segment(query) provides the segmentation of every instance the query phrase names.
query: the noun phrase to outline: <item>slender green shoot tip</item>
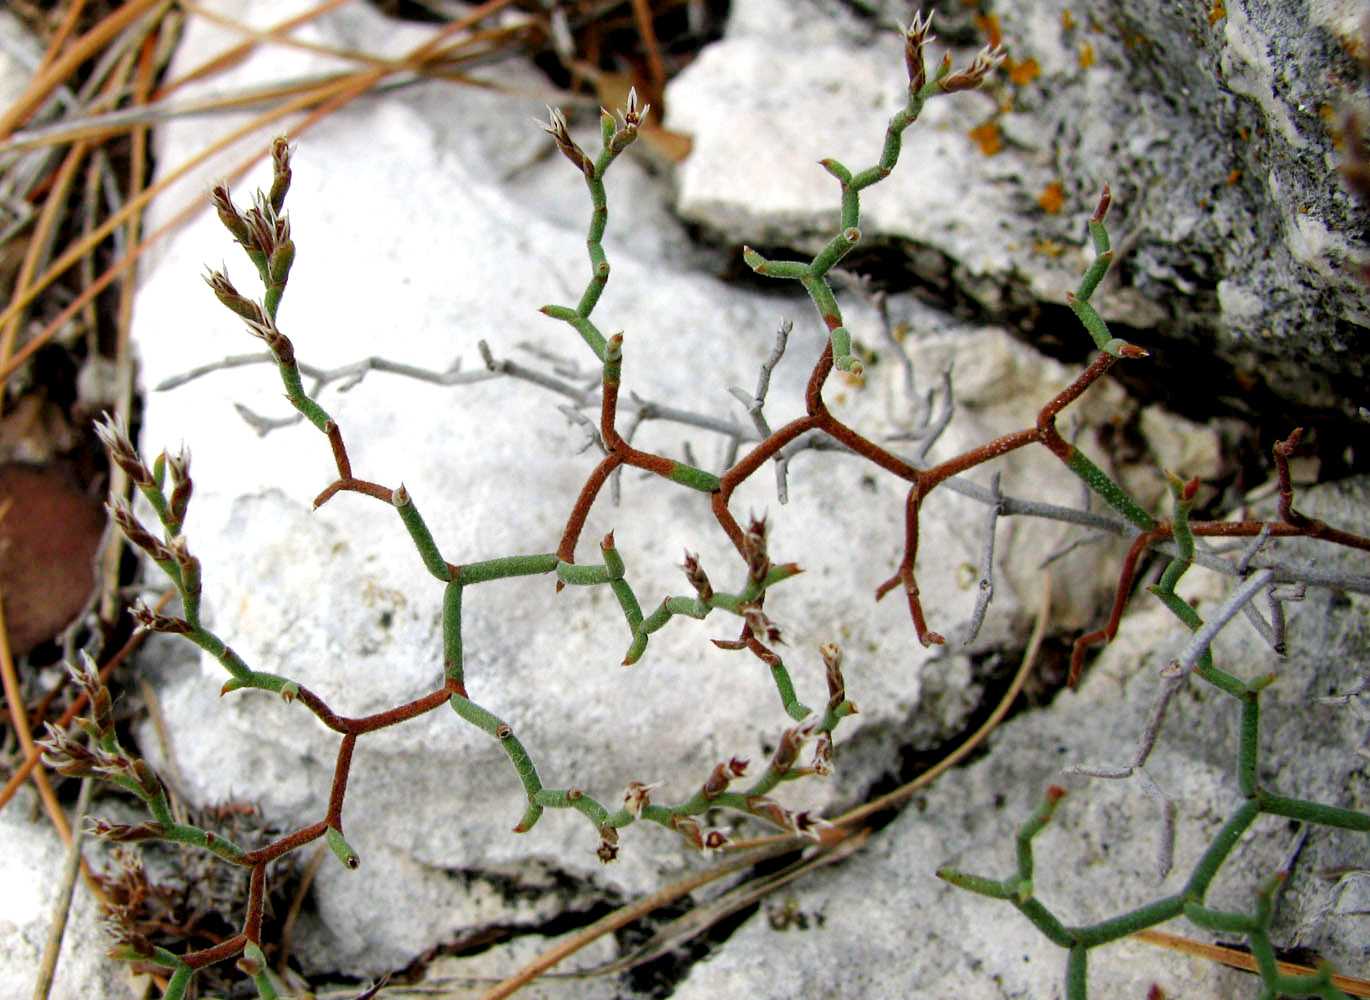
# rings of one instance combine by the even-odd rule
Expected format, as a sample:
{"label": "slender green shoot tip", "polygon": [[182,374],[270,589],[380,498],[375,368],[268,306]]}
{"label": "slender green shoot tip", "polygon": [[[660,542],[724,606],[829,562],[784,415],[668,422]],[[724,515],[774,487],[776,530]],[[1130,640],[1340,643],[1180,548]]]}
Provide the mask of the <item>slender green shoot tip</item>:
{"label": "slender green shoot tip", "polygon": [[1103,222],[1111,203],[1111,190],[1108,184],[1105,184],[1102,191],[1101,196],[1095,211],[1091,217],[1090,221],[1097,224]]}
{"label": "slender green shoot tip", "polygon": [[325,835],[328,845],[335,855],[348,870],[357,870],[360,865],[360,858],[353,848],[349,845],[340,830],[332,826],[326,828]]}

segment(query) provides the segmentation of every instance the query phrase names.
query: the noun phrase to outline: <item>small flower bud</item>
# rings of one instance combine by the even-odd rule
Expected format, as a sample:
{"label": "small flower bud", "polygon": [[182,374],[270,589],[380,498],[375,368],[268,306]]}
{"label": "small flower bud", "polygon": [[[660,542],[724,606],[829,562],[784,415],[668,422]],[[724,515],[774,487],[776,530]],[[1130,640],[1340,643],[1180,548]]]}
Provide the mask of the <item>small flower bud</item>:
{"label": "small flower bud", "polygon": [[1094,223],[1102,223],[1111,203],[1111,189],[1106,183],[1095,211],[1089,220]]}
{"label": "small flower bud", "polygon": [[743,605],[740,610],[747,625],[753,636],[762,641],[776,643],[783,641],[780,629],[755,605]]}
{"label": "small flower bud", "polygon": [[931,41],[936,37],[929,34],[933,16],[930,12],[924,20],[919,12],[915,14],[912,22],[904,33],[904,51],[910,91],[916,93],[922,89],[926,82],[926,72],[923,56],[923,50],[926,43]]}
{"label": "small flower bud", "polygon": [[285,136],[279,136],[274,139],[271,145],[271,153],[273,168],[273,180],[268,199],[273,211],[281,213],[292,177],[292,172],[290,164],[292,150]]}
{"label": "small flower bud", "polygon": [[536,124],[554,138],[559,150],[589,179],[594,179],[595,173],[594,163],[586,155],[571,137],[565,116],[560,110],[548,106],[549,122],[543,122],[534,118]]}
{"label": "small flower bud", "polygon": [[131,775],[140,787],[145,798],[150,799],[158,797],[162,792],[162,785],[160,780],[147,762],[141,759],[136,759],[129,762],[129,770]]}
{"label": "small flower bud", "polygon": [[747,809],[749,813],[782,829],[788,830],[793,829],[794,824],[792,815],[778,803],[771,799],[763,796],[750,796],[745,799]]}
{"label": "small flower bud", "polygon": [[618,113],[618,125],[609,140],[609,150],[616,155],[636,140],[640,123],[650,110],[650,105],[646,105],[639,109],[635,87],[631,87],[627,97],[626,108]]}
{"label": "small flower bud", "polygon": [[178,617],[162,615],[151,610],[144,604],[140,602],[133,605],[131,609],[131,615],[140,626],[150,631],[177,634],[188,634],[193,631],[188,621]]}
{"label": "small flower bud", "polygon": [[811,767],[815,774],[824,777],[830,776],[832,772],[833,744],[831,733],[827,731],[820,731],[815,741],[814,753]]}
{"label": "small flower bud", "polygon": [[258,308],[259,317],[255,319],[244,317],[249,331],[253,335],[264,341],[279,364],[294,364],[295,358],[292,342],[276,327],[274,319],[267,316]]}
{"label": "small flower bud", "polygon": [[680,568],[684,571],[688,581],[702,602],[708,602],[714,593],[707,575],[699,565],[697,555],[685,550],[684,561]]}
{"label": "small flower bud", "polygon": [[284,240],[280,241],[268,259],[268,275],[270,282],[274,285],[284,285],[287,281],[288,275],[295,256],[296,246],[287,234]]}
{"label": "small flower bud", "polygon": [[81,649],[76,663],[66,663],[68,673],[87,695],[92,711],[92,735],[98,738],[111,732],[114,725],[110,692],[100,677],[96,664],[85,651]]}
{"label": "small flower bud", "polygon": [[125,927],[116,920],[112,919],[105,924],[106,931],[113,937],[114,941],[107,953],[108,957],[125,961],[152,958],[155,954],[154,946],[146,937]]}
{"label": "small flower bud", "polygon": [[172,516],[178,527],[183,522],[193,489],[193,483],[189,475],[190,452],[183,444],[178,453],[167,456],[167,466],[171,474],[172,490],[169,505]]}
{"label": "small flower bud", "polygon": [[1000,45],[986,47],[977,52],[970,65],[963,69],[942,77],[938,82],[939,89],[946,93],[975,89],[979,87],[990,72],[1001,64],[1006,57],[1006,50]]}
{"label": "small flower bud", "polygon": [[251,324],[264,322],[264,315],[259,304],[248,299],[240,294],[224,272],[211,270],[205,275],[204,279],[221,303]]}
{"label": "small flower bud", "polygon": [[247,246],[248,251],[256,251],[268,257],[276,248],[276,221],[269,205],[258,191],[253,207],[243,214],[250,232],[250,242]]}
{"label": "small flower bud", "polygon": [[763,580],[770,565],[767,552],[766,541],[767,526],[765,517],[758,518],[753,515],[742,539],[742,553],[748,565],[748,575],[750,580],[756,582]]}
{"label": "small flower bud", "polygon": [[794,815],[794,832],[817,841],[821,841],[823,829],[833,828],[833,824],[825,819],[806,810]]}
{"label": "small flower bud", "polygon": [[102,819],[87,817],[86,824],[86,832],[114,843],[130,843],[164,838],[168,829],[161,823],[150,821],[135,825],[115,824]]}
{"label": "small flower bud", "polygon": [[816,728],[816,721],[812,718],[801,725],[785,730],[770,765],[771,771],[776,775],[783,778],[793,766],[803,745]]}
{"label": "small flower bud", "polygon": [[190,553],[184,535],[177,535],[171,542],[170,551],[180,571],[182,593],[192,599],[200,594],[201,586],[201,568],[200,561]]}
{"label": "small flower bud", "polygon": [[48,721],[45,725],[47,732],[47,737],[36,742],[41,751],[41,758],[44,764],[61,774],[74,777],[85,777],[95,775],[99,761],[96,756],[81,743],[73,739],[65,730],[55,727]]}
{"label": "small flower bud", "polygon": [[231,201],[229,188],[226,182],[220,182],[211,189],[210,200],[223,225],[240,244],[247,245],[252,237],[246,222]]}
{"label": "small flower bud", "polygon": [[650,784],[646,784],[636,781],[629,781],[624,799],[624,808],[634,819],[639,818],[643,809],[650,804],[650,792],[660,786],[660,782]]}
{"label": "small flower bud", "polygon": [[148,488],[156,486],[151,473],[143,463],[126,434],[112,415],[107,412],[94,425],[94,429],[112,462],[120,467],[134,484],[140,488]]}
{"label": "small flower bud", "polygon": [[699,791],[705,800],[713,800],[725,792],[733,777],[733,773],[727,764],[719,763],[713,770]]}
{"label": "small flower bud", "polygon": [[172,553],[163,543],[145,529],[133,513],[126,500],[121,497],[116,497],[107,502],[106,509],[111,518],[130,543],[143,550],[156,562],[165,562],[172,559]]}
{"label": "small flower bud", "polygon": [[690,817],[681,815],[672,815],[671,820],[671,825],[681,836],[698,849],[704,849],[704,839],[698,823]]}
{"label": "small flower bud", "polygon": [[836,643],[822,643],[819,648],[825,668],[827,683],[830,695],[828,706],[830,710],[834,710],[845,698],[845,683],[841,668],[843,656],[840,648]]}

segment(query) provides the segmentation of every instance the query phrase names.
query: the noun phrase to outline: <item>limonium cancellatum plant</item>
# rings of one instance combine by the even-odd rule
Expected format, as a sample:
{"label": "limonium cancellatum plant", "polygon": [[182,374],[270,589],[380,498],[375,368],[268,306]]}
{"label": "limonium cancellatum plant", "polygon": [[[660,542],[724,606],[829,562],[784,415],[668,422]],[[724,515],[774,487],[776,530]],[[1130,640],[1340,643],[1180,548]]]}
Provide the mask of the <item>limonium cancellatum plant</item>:
{"label": "limonium cancellatum plant", "polygon": [[[1171,517],[1150,513],[1057,429],[1057,417],[1116,364],[1140,362],[1148,352],[1113,336],[1092,301],[1111,264],[1106,188],[1088,224],[1094,259],[1068,302],[1098,352],[1077,377],[1041,406],[1035,424],[923,468],[832,415],[824,396],[833,369],[858,374],[864,368],[830,282],[834,270],[861,240],[861,196],[898,166],[903,134],[933,97],[980,87],[1005,57],[1001,48],[986,48],[958,69],[949,55],[927,72],[931,19],[918,16],[902,34],[908,81],[904,105],[890,118],[878,160],[856,171],[831,157],[821,163],[836,183],[841,217],[831,239],[808,260],[773,260],[747,248],[743,259],[759,275],[800,282],[828,335],[806,383],[803,415],[773,430],[760,414],[768,367],[751,413],[760,431],[725,468],[714,471],[633,446],[621,429],[617,401],[632,361],[623,334],[604,335],[594,313],[611,271],[603,242],[609,221],[607,177],[649,113],[631,92],[625,109],[601,114],[599,151],[582,149],[559,110],[540,125],[584,179],[591,207],[587,236],[589,275],[578,302],[541,308],[582,341],[600,371],[598,434],[604,450],[570,505],[560,538],[539,549],[460,563],[441,548],[407,488],[370,481],[354,471],[343,430],[305,383],[293,340],[277,324],[297,248],[285,208],[291,177],[291,149],[284,138],[272,143],[272,186],[241,208],[222,184],[211,192],[215,212],[257,270],[261,297],[243,293],[219,270],[205,276],[212,293],[265,345],[292,407],[325,438],[337,471],[313,499],[316,507],[353,492],[389,505],[442,595],[442,649],[435,651],[433,689],[410,702],[365,717],[340,716],[321,694],[284,675],[251,665],[204,622],[201,611],[202,569],[182,528],[193,490],[188,453],[162,454],[148,464],[114,420],[98,426],[111,460],[126,472],[152,516],[146,519],[120,497],[109,504],[115,524],[173,585],[181,601],[173,614],[138,605],[133,612],[143,629],[182,636],[223,665],[225,696],[265,691],[310,714],[339,737],[327,812],[315,822],[252,850],[176,817],[161,781],[145,761],[121,745],[111,721],[108,692],[87,660],[70,667],[93,706],[79,733],[50,729],[44,759],[63,774],[105,778],[143,801],[149,818],[133,825],[95,821],[94,831],[115,842],[166,841],[192,846],[249,873],[249,896],[236,934],[209,948],[175,953],[126,934],[115,953],[165,970],[169,1000],[180,1000],[199,969],[233,959],[265,999],[277,996],[277,981],[267,967],[262,930],[269,863],[320,839],[347,869],[363,868],[347,838],[344,813],[350,765],[359,738],[445,707],[498,743],[511,763],[510,799],[519,803],[514,831],[529,831],[547,809],[572,809],[584,816],[599,857],[609,863],[619,853],[621,831],[640,820],[664,828],[699,850],[723,849],[730,838],[705,820],[711,810],[728,810],[792,834],[822,839],[827,821],[812,812],[786,808],[770,795],[782,783],[832,772],[836,729],[856,708],[847,696],[842,651],[831,643],[820,647],[827,694],[802,702],[780,652],[782,628],[766,611],[767,595],[800,572],[799,564],[773,560],[764,517],[738,518],[730,503],[736,489],[766,465],[780,462],[799,439],[823,438],[851,456],[900,479],[909,487],[903,509],[870,513],[904,521],[904,548],[892,577],[871,581],[876,597],[902,592],[917,641],[929,647],[946,641],[929,623],[917,581],[921,505],[940,484],[1019,448],[1043,446],[1116,513],[1099,523],[1131,544],[1108,623],[1077,642],[1072,673],[1078,674],[1088,646],[1114,637],[1141,552],[1171,544],[1175,560],[1154,592],[1196,636],[1204,625],[1173,588],[1193,560],[1194,538],[1308,536],[1367,550],[1370,542],[1298,514],[1288,489],[1276,522],[1190,520],[1195,483],[1180,487]],[[513,727],[480,702],[480,679],[466,675],[462,609],[466,588],[509,578],[528,578],[530,586],[607,587],[624,625],[624,666],[648,656],[651,637],[678,617],[731,619],[738,638],[714,642],[760,661],[771,674],[787,724],[770,759],[756,766],[736,756],[719,763],[681,801],[659,801],[650,782],[634,781],[618,794],[551,784]],[[1216,667],[1205,646],[1177,677],[1194,675],[1231,697],[1243,715],[1238,777],[1246,799],[1200,863],[1184,892],[1122,917],[1083,929],[1066,927],[1032,896],[1032,836],[1048,821],[1060,795],[1054,790],[1019,835],[1019,871],[998,882],[946,870],[940,874],[961,886],[1009,900],[1069,953],[1069,996],[1084,996],[1086,952],[1131,930],[1185,913],[1202,925],[1240,930],[1261,956],[1269,952],[1267,887],[1250,916],[1206,910],[1203,894],[1242,830],[1261,812],[1368,830],[1370,816],[1281,796],[1256,781],[1260,691],[1269,679],[1246,683]],[[645,612],[611,532],[592,546],[580,539],[589,511],[605,485],[624,467],[636,468],[699,496],[738,555],[736,565],[718,571],[731,588],[720,591],[694,554],[684,555],[685,593],[665,597]],[[1049,505],[1014,505],[995,491],[994,511],[1052,516]],[[1267,991],[1290,986],[1261,959]],[[1287,487],[1287,452],[1276,457]]]}

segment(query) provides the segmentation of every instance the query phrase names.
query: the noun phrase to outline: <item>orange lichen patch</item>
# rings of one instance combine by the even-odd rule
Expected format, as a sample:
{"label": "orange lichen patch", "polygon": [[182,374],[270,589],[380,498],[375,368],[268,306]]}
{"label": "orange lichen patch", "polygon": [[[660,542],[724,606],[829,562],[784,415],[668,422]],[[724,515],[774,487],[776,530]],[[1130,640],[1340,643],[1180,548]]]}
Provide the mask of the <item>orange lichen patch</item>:
{"label": "orange lichen patch", "polygon": [[1093,65],[1095,61],[1095,53],[1092,45],[1089,41],[1085,41],[1080,44],[1078,52],[1078,61],[1081,69],[1086,69]]}
{"label": "orange lichen patch", "polygon": [[1240,168],[1235,168],[1226,176],[1225,183],[1230,186],[1236,184],[1240,179],[1243,173]]}
{"label": "orange lichen patch", "polygon": [[1064,9],[1061,14],[1061,23],[1063,31],[1069,31],[1074,29],[1075,25],[1075,21],[1073,13],[1068,9]]}
{"label": "orange lichen patch", "polygon": [[1208,10],[1207,17],[1210,25],[1214,24],[1226,17],[1226,13],[1224,0],[1213,0]]}
{"label": "orange lichen patch", "polygon": [[1343,129],[1339,128],[1337,120],[1338,116],[1337,109],[1330,104],[1325,102],[1318,106],[1317,113],[1328,133],[1333,149],[1340,152],[1345,148],[1345,135]]}
{"label": "orange lichen patch", "polygon": [[1065,200],[1063,187],[1060,181],[1052,181],[1041,191],[1036,200],[1038,205],[1049,214],[1057,214],[1063,206]]}
{"label": "orange lichen patch", "polygon": [[1250,131],[1245,127],[1239,127],[1237,131],[1238,136],[1244,141],[1250,141]]}
{"label": "orange lichen patch", "polygon": [[1032,249],[1034,253],[1043,256],[1054,258],[1058,258],[1065,252],[1065,246],[1049,238],[1034,241]]}
{"label": "orange lichen patch", "polygon": [[1352,59],[1359,62],[1364,62],[1370,58],[1370,47],[1367,47],[1366,38],[1358,34],[1352,35],[1339,35],[1337,40],[1340,48]]}
{"label": "orange lichen patch", "polygon": [[999,46],[1003,41],[1002,31],[997,14],[991,13],[986,15],[977,15],[975,19],[976,26],[985,34],[987,42],[990,46]]}
{"label": "orange lichen patch", "polygon": [[988,156],[994,155],[1002,149],[1003,143],[1002,135],[996,121],[990,120],[969,130],[967,134],[978,146],[983,155]]}
{"label": "orange lichen patch", "polygon": [[1024,86],[1040,75],[1041,70],[1036,58],[1029,58],[1023,61],[1007,60],[1007,70],[1011,82],[1018,86]]}

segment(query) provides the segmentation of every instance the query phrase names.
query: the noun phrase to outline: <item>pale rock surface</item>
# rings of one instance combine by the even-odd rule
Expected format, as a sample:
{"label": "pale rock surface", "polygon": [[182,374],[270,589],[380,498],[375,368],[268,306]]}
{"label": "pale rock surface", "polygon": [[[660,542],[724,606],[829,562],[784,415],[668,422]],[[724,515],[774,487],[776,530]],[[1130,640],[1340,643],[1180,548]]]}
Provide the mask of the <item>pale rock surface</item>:
{"label": "pale rock surface", "polygon": [[[279,321],[304,361],[325,367],[375,354],[433,368],[476,357],[479,338],[505,357],[524,344],[570,358],[590,373],[588,353],[567,326],[536,315],[542,302],[575,302],[587,276],[583,234],[589,211],[579,177],[559,158],[530,164],[531,102],[432,85],[358,103],[302,137],[288,206],[299,252]],[[349,715],[378,711],[428,692],[440,681],[439,585],[428,578],[393,512],[373,500],[343,495],[311,514],[309,500],[333,475],[325,441],[302,424],[259,438],[232,414],[235,402],[271,416],[284,412],[275,372],[259,367],[227,371],[149,399],[142,438],[147,448],[190,446],[196,491],[185,533],[202,562],[210,623],[252,665],[293,676]],[[344,816],[362,871],[324,865],[313,889],[326,932],[298,946],[313,966],[380,973],[473,926],[499,920],[480,872],[536,889],[549,871],[572,883],[553,903],[572,906],[587,892],[639,893],[694,862],[667,832],[630,829],[620,861],[604,869],[593,855],[598,838],[579,815],[548,813],[527,836],[511,836],[522,794],[495,742],[441,711],[359,741]],[[706,638],[736,634],[734,623],[675,621],[655,636],[641,665],[620,668],[627,633],[610,593],[574,587],[557,596],[546,577],[480,585],[465,595],[466,678],[472,698],[508,720],[528,747],[550,788],[576,784],[612,805],[629,780],[665,780],[658,802],[687,796],[717,762],[737,754],[761,765],[786,721],[765,668],[746,655],[715,650]],[[945,690],[931,734],[953,732],[973,703],[971,664],[954,647],[930,667],[897,596],[875,605],[872,589],[893,570],[902,547],[903,486],[841,457],[801,455],[792,463],[789,507],[780,510],[767,472],[736,494],[734,512],[771,511],[773,559],[800,561],[807,573],[777,589],[766,609],[786,629],[786,654],[802,699],[817,705],[826,697],[816,643],[834,638],[846,645],[848,678],[863,713],[844,729],[892,751],[917,708],[924,673]],[[555,411],[557,398],[509,379],[449,390],[375,375],[349,393],[325,392],[322,400],[344,430],[358,475],[409,489],[449,561],[552,550],[594,456],[575,456],[584,434]],[[797,320],[788,358],[775,375],[768,414],[775,426],[794,415],[822,334],[808,304],[788,293],[761,295],[657,263],[685,241],[641,167],[626,159],[609,176],[611,281],[595,315],[604,330],[625,329],[625,389],[679,407],[744,418],[726,387],[752,385],[782,315]],[[218,700],[222,668],[163,645],[159,692],[177,765],[194,802],[253,801],[276,823],[306,825],[322,816],[337,740],[302,711],[255,693]],[[252,275],[215,219],[204,213],[168,241],[142,285],[136,330],[147,384],[255,345],[196,279],[202,262],[224,260],[245,293]],[[578,558],[596,562],[595,542],[611,528],[645,607],[686,588],[676,566],[684,549],[696,550],[719,588],[736,587],[737,565],[700,496],[628,473],[621,508],[596,504]],[[952,425],[934,454],[945,457],[1033,421],[1032,407],[1070,380],[1071,371],[1028,354],[1001,333],[945,324],[977,414]],[[983,510],[948,491],[929,505],[919,574],[935,627],[955,638],[971,613]],[[1001,562],[1013,561],[980,642],[986,648],[1014,641],[1036,599],[1033,568],[1056,536],[1046,531],[1035,545],[1001,544]],[[836,380],[828,395],[839,413],[877,438],[899,430],[900,390],[875,378],[865,390]],[[785,789],[789,800],[819,807],[843,801],[890,766],[885,755],[842,762],[835,781]],[[223,127],[172,124],[161,134],[159,162],[172,165]],[[1048,483],[1006,472],[1004,488],[1070,504],[1079,490],[1048,462]],[[650,424],[635,441],[676,455],[689,437],[704,464],[717,467],[716,443]],[[1108,420],[1121,397],[1115,387],[1079,409],[1083,428]],[[853,328],[876,330],[873,311],[843,296]],[[209,55],[190,34],[180,58],[189,65]],[[264,67],[249,64],[215,86],[260,78]],[[288,12],[265,3],[238,15],[276,20]],[[1096,553],[1084,553],[1081,578],[1102,581]],[[1088,588],[1071,598],[1082,617],[1100,597]],[[240,198],[263,178],[261,168],[236,188]],[[520,919],[545,919],[545,906],[532,906]]]}
{"label": "pale rock surface", "polygon": [[0,107],[7,107],[19,97],[41,62],[42,51],[36,40],[21,21],[7,10],[0,10]]}
{"label": "pale rock surface", "polygon": [[[0,815],[0,916],[0,996],[31,997],[52,923],[62,872],[66,865],[67,849],[44,815],[32,786],[21,787]],[[80,876],[76,882],[49,1000],[81,1000],[92,997],[124,997],[133,991],[126,966],[108,961],[104,955],[110,943],[99,921],[99,907]],[[98,869],[98,851],[89,850],[87,856]]]}
{"label": "pale rock surface", "polygon": [[[482,337],[497,355],[535,364],[518,344],[568,357],[592,376],[589,353],[567,326],[536,315],[539,304],[576,301],[586,280],[584,187],[567,163],[534,159],[547,142],[527,121],[540,104],[433,83],[356,103],[300,139],[289,206],[299,253],[279,320],[305,362],[328,367],[373,354],[441,370],[459,356],[476,365]],[[439,585],[425,574],[394,513],[371,499],[342,495],[314,514],[308,503],[333,474],[325,441],[303,424],[259,438],[232,413],[236,402],[273,417],[287,412],[274,371],[264,366],[227,371],[147,400],[144,448],[191,446],[196,491],[185,533],[203,563],[208,620],[253,666],[294,676],[348,715],[382,710],[432,690],[440,677]],[[362,870],[323,865],[295,947],[309,968],[370,975],[405,965],[428,948],[490,925],[534,926],[567,909],[651,890],[696,862],[658,828],[627,830],[619,862],[601,868],[583,817],[549,812],[528,835],[512,836],[522,795],[505,756],[488,738],[443,710],[359,741],[344,818]],[[732,621],[670,622],[634,669],[618,667],[627,636],[611,594],[527,578],[469,588],[465,601],[466,671],[471,697],[506,719],[529,747],[549,787],[577,784],[612,805],[628,780],[665,780],[661,802],[688,795],[716,762],[738,754],[760,765],[786,721],[764,667],[744,654],[716,651],[706,638],[736,634]],[[838,732],[863,750],[840,758],[833,780],[786,789],[792,802],[834,808],[860,794],[913,738],[942,739],[961,725],[984,683],[964,649],[921,650],[897,595],[874,605],[871,591],[895,566],[902,544],[903,485],[842,457],[805,452],[792,461],[789,506],[779,507],[768,471],[734,496],[733,513],[770,512],[773,559],[800,561],[807,573],[775,589],[766,609],[786,630],[786,656],[802,699],[820,705],[825,694],[815,643],[836,638],[846,646],[848,689],[863,713]],[[449,561],[551,550],[594,456],[575,454],[585,435],[555,411],[561,399],[511,379],[445,389],[374,374],[349,392],[321,396],[346,435],[358,475],[409,489]],[[727,386],[752,387],[782,315],[797,321],[788,356],[771,382],[771,425],[794,416],[822,335],[808,302],[785,286],[763,293],[721,283],[705,270],[663,202],[659,183],[627,158],[609,176],[611,282],[594,316],[604,331],[625,330],[625,388],[674,406],[745,419]],[[322,816],[337,742],[302,710],[254,693],[218,699],[222,668],[161,642],[149,665],[187,797],[200,804],[250,800],[275,823],[304,825]],[[890,305],[914,329],[915,391],[925,392],[949,363],[962,409],[931,455],[938,460],[1033,422],[1036,407],[1075,373],[1028,352],[1000,329],[955,320],[906,296]],[[164,245],[146,274],[135,323],[146,385],[255,345],[195,277],[221,259],[249,295],[252,271],[215,220],[202,213]],[[720,590],[737,585],[736,563],[700,496],[629,473],[618,509],[600,500],[581,539],[580,561],[596,562],[595,541],[612,528],[643,606],[687,589],[675,563],[694,550]],[[928,501],[919,571],[933,626],[956,640],[972,608],[985,509],[944,489]],[[996,598],[977,651],[1019,644],[1040,594],[1039,563],[1073,534],[1051,523],[1000,523]],[[905,430],[916,405],[886,345],[863,387],[834,378],[827,395],[836,412],[876,439]],[[985,214],[945,224],[965,235],[967,282],[1021,264],[1007,205],[1027,197],[1007,173],[973,201]],[[1055,564],[1058,620],[1090,622],[1118,553],[1091,545]],[[1080,489],[1044,451],[1001,461],[1004,492],[1073,505]],[[330,14],[308,29],[315,41],[382,38],[398,52],[415,40],[358,7]],[[898,46],[866,52],[870,73],[889,63],[860,142],[873,153],[900,84]],[[179,122],[159,131],[159,163],[176,164],[234,124]],[[1045,778],[1019,778],[1001,816],[976,842],[989,865]],[[719,448],[706,434],[647,424],[634,442],[679,456],[688,439],[702,465],[717,467]],[[1094,431],[1125,406],[1116,386],[1099,386],[1074,408],[1082,446],[1099,456]],[[319,57],[292,51],[239,67],[216,88],[319,70]],[[919,185],[944,153],[969,169],[959,129],[943,134],[931,121],[934,145],[904,164]],[[937,851],[918,830],[872,849],[905,873]],[[1031,281],[1036,293],[1058,302],[1085,262],[1073,249]],[[754,963],[755,920],[697,975]],[[879,346],[877,315],[851,294],[840,295],[849,325],[866,344]],[[302,6],[235,3],[234,15],[266,26]],[[164,220],[215,176],[201,171],[155,208]],[[179,58],[191,66],[215,51],[194,28]],[[756,221],[780,233],[797,220],[782,204]],[[884,206],[872,195],[869,220],[886,219],[902,195],[897,187]],[[1113,305],[1147,317],[1145,303],[1110,292]],[[239,201],[267,176],[260,167],[235,187]],[[853,148],[839,131],[816,157]],[[145,753],[162,762],[151,730],[141,734]],[[836,188],[817,170],[827,213]],[[1157,454],[1176,443],[1171,429],[1155,440]],[[593,123],[576,122],[577,135],[592,145]],[[984,924],[986,940],[1020,933]],[[738,24],[760,7],[736,3]],[[869,883],[850,882],[869,904]]]}

